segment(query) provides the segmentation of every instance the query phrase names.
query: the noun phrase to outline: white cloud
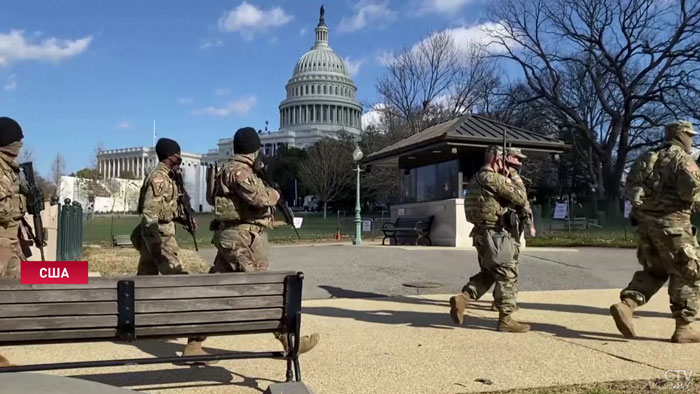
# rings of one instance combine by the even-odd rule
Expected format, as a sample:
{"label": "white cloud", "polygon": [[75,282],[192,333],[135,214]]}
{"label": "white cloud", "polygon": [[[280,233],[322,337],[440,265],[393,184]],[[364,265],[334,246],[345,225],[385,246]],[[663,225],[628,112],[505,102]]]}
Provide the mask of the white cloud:
{"label": "white cloud", "polygon": [[193,114],[198,115],[209,115],[223,117],[227,117],[233,115],[245,115],[253,108],[257,101],[255,96],[251,96],[240,100],[231,101],[220,107],[211,106],[193,111]]}
{"label": "white cloud", "polygon": [[393,53],[385,50],[379,53],[376,57],[377,62],[383,66],[387,66],[392,63],[394,57]]}
{"label": "white cloud", "polygon": [[11,74],[8,78],[7,82],[4,86],[4,90],[7,91],[11,91],[16,89],[17,87],[16,74]]}
{"label": "white cloud", "polygon": [[219,96],[228,94],[232,91],[228,88],[219,88],[214,91],[215,96],[216,95],[220,95]]}
{"label": "white cloud", "polygon": [[[490,51],[499,52],[503,50],[501,46],[495,43],[494,36],[503,37],[510,46],[514,47],[515,43],[508,39],[508,34],[505,28],[502,24],[493,22],[487,22],[485,23],[448,29],[444,30],[451,35],[457,47],[457,49],[467,54],[471,54],[474,45]],[[416,44],[415,48],[420,44]]]}
{"label": "white cloud", "polygon": [[181,105],[189,105],[193,103],[193,99],[189,97],[182,97],[178,99],[178,103]]}
{"label": "white cloud", "polygon": [[293,17],[285,12],[281,7],[274,7],[267,10],[262,9],[243,1],[239,6],[232,10],[226,12],[219,20],[218,25],[221,30],[229,32],[238,31],[245,40],[251,40],[256,32],[263,31],[268,28],[281,26],[291,21]]}
{"label": "white cloud", "polygon": [[86,51],[93,37],[89,36],[74,40],[68,40],[53,38],[48,38],[38,41],[33,37],[25,37],[24,30],[13,30],[6,34],[0,33],[0,66],[5,66],[15,62],[30,60],[49,61],[57,62],[79,54]]}
{"label": "white cloud", "polygon": [[354,77],[359,71],[361,67],[364,62],[364,58],[356,61],[352,61],[350,57],[346,57],[345,59],[344,57],[344,62],[347,68],[350,75]]}
{"label": "white cloud", "polygon": [[463,6],[472,1],[473,0],[422,0],[418,13],[420,14],[429,13],[435,13],[452,14],[458,12]]}
{"label": "white cloud", "polygon": [[301,28],[299,33],[300,37],[302,37],[306,34],[307,30],[307,28]]}
{"label": "white cloud", "polygon": [[352,17],[342,19],[339,26],[339,31],[344,31],[348,32],[360,30],[366,26],[375,22],[379,22],[382,24],[393,21],[396,17],[396,12],[391,10],[388,6],[388,0],[362,0],[354,5],[355,13]]}
{"label": "white cloud", "polygon": [[223,41],[219,39],[206,39],[208,40],[203,40],[202,45],[201,43],[200,49],[208,49],[218,47],[220,47],[224,45]]}
{"label": "white cloud", "polygon": [[117,129],[128,129],[132,128],[132,124],[130,122],[126,121],[119,122],[116,126]]}
{"label": "white cloud", "polygon": [[363,129],[371,125],[375,126],[379,124],[381,120],[382,115],[381,111],[386,108],[386,104],[381,103],[373,105],[371,109],[363,113],[361,119]]}

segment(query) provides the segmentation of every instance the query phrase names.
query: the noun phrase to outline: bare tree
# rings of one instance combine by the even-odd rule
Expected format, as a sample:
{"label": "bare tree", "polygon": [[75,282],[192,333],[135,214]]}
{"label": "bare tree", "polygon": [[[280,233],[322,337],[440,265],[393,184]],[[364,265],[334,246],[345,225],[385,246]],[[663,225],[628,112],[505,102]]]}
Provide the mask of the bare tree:
{"label": "bare tree", "polygon": [[52,161],[51,172],[51,176],[50,178],[53,182],[56,188],[56,195],[60,195],[60,188],[61,178],[65,173],[65,159],[61,153],[57,153],[55,157]]}
{"label": "bare tree", "polygon": [[457,46],[449,32],[439,32],[430,35],[412,48],[406,48],[396,53],[386,61],[386,74],[377,81],[377,89],[382,103],[381,112],[385,122],[397,127],[391,128],[404,130],[409,134],[416,133],[431,125],[468,112],[482,103],[484,95],[498,85],[498,73],[494,62],[488,58],[481,47],[474,45],[463,48]]}
{"label": "bare tree", "polygon": [[598,190],[611,199],[619,196],[622,175],[629,158],[637,150],[656,144],[659,139],[658,126],[672,119],[681,117],[700,118],[698,109],[700,66],[700,6],[697,1],[677,0],[504,0],[496,3],[491,10],[491,18],[499,27],[490,32],[498,50],[493,52],[494,56],[514,61],[523,73],[525,82],[531,94],[526,100],[534,100],[551,107],[554,122],[577,143],[575,149],[578,157],[590,163],[589,171]]}
{"label": "bare tree", "polygon": [[353,178],[352,142],[346,139],[337,140],[330,138],[325,138],[318,141],[307,149],[307,156],[301,163],[299,167],[299,178],[307,189],[311,191],[323,202],[324,210],[324,220],[327,216],[327,205],[340,197],[348,188]]}

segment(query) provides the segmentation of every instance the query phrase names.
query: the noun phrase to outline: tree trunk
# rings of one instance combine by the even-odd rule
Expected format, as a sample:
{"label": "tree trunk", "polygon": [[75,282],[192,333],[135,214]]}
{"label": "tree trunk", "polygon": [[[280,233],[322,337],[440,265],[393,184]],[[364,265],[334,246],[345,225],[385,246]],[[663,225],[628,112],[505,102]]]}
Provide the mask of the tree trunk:
{"label": "tree trunk", "polygon": [[323,210],[323,214],[324,220],[327,219],[327,202],[324,201],[323,206],[324,204]]}

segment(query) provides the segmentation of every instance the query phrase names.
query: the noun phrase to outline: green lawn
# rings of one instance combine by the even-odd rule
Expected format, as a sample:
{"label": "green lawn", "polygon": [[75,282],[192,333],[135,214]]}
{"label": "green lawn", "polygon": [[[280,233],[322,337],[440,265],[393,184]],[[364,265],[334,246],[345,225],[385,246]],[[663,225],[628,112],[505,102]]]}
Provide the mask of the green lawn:
{"label": "green lawn", "polygon": [[[140,220],[137,215],[117,215],[113,218],[107,215],[99,215],[94,218],[85,221],[84,234],[84,244],[109,244],[111,232],[115,235],[129,235]],[[302,226],[298,231],[302,241],[330,241],[334,240],[338,226],[338,219],[336,215],[330,215],[324,220],[322,214],[312,213],[314,214],[297,214],[304,219]],[[200,247],[209,247],[212,237],[212,233],[208,228],[214,215],[208,214],[196,214],[199,225],[197,232],[197,242]],[[268,236],[269,242],[280,243],[298,242],[296,235],[292,226],[283,226],[269,231]],[[184,230],[181,226],[177,225],[177,239],[179,244],[189,246],[193,244],[192,236]],[[352,232],[352,217],[341,217],[340,222],[341,233],[346,239]],[[370,239],[379,235],[382,220],[377,216],[374,231],[369,233],[364,233],[364,237]],[[365,219],[372,218],[377,215],[363,215]]]}

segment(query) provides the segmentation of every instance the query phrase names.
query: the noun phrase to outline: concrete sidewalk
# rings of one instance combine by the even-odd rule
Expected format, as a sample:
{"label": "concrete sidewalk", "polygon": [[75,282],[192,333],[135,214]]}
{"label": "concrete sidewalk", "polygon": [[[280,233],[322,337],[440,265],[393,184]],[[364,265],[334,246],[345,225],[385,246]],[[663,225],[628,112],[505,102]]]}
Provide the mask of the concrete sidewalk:
{"label": "concrete sidewalk", "polygon": [[[322,337],[318,348],[301,357],[302,379],[317,393],[461,393],[619,380],[647,379],[663,379],[666,369],[700,370],[700,345],[679,345],[668,342],[674,327],[668,308],[668,297],[663,291],[638,313],[637,328],[639,339],[627,341],[618,334],[608,312],[609,305],[617,300],[619,289],[528,292],[520,292],[521,309],[517,318],[533,323],[533,331],[526,334],[506,334],[495,331],[497,313],[490,311],[490,299],[483,299],[471,307],[464,327],[453,327],[448,314],[448,295],[381,297],[366,299],[338,299],[308,300],[304,302],[303,332],[320,332]],[[285,361],[281,360],[251,360],[247,361],[226,361],[212,367],[200,368],[166,365],[46,372],[81,378],[152,393],[261,393],[270,383],[284,380]],[[134,346],[110,343],[12,347],[1,350],[15,364],[31,363],[174,355],[182,350],[184,339],[178,342],[144,342]],[[212,338],[206,343],[214,353],[224,349],[247,350],[270,350],[280,348],[271,334]],[[489,379],[493,384],[478,383],[477,379]]]}

